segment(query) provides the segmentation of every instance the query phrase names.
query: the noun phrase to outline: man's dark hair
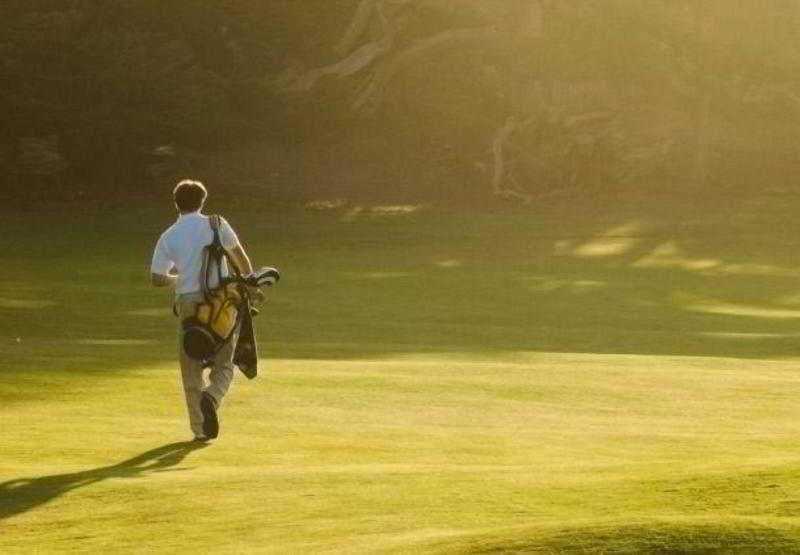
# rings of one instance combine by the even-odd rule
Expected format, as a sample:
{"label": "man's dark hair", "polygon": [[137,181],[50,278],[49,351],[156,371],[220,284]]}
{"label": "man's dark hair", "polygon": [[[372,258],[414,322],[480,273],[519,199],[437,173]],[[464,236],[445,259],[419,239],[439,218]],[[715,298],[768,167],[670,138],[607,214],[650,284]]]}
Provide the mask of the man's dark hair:
{"label": "man's dark hair", "polygon": [[181,212],[193,212],[199,210],[203,205],[207,196],[207,190],[201,182],[187,179],[179,182],[173,190],[173,196],[175,204]]}

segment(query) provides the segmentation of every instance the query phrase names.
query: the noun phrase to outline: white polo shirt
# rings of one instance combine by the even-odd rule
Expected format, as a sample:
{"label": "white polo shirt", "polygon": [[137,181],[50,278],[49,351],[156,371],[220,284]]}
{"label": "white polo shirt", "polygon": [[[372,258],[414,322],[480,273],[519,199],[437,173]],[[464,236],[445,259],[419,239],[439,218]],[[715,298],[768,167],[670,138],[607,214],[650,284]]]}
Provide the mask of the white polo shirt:
{"label": "white polo shirt", "polygon": [[[203,249],[213,241],[213,233],[208,216],[201,214],[200,211],[187,214],[181,214],[176,222],[161,235],[156,245],[151,264],[151,273],[166,275],[173,269],[177,272],[176,295],[201,291],[201,273],[203,258]],[[221,243],[226,250],[232,249],[240,244],[237,235],[226,221],[220,217],[219,235]],[[216,269],[212,267],[211,272],[210,286],[215,287],[218,281]],[[227,263],[223,259],[222,276],[228,276]]]}

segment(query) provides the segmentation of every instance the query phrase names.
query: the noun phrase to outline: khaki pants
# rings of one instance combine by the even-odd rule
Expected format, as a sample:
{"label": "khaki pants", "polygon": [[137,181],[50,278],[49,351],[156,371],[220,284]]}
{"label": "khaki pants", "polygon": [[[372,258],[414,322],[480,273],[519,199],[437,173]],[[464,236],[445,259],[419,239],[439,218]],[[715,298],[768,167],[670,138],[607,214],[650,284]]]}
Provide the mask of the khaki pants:
{"label": "khaki pants", "polygon": [[200,402],[203,392],[208,392],[215,400],[218,408],[231,385],[234,373],[233,357],[239,333],[238,325],[230,339],[222,348],[216,356],[206,377],[201,363],[189,357],[183,350],[183,333],[181,322],[186,318],[194,315],[196,305],[204,300],[201,293],[186,293],[178,296],[176,304],[179,317],[178,348],[182,379],[191,430],[196,437],[203,436],[203,418],[200,408]]}

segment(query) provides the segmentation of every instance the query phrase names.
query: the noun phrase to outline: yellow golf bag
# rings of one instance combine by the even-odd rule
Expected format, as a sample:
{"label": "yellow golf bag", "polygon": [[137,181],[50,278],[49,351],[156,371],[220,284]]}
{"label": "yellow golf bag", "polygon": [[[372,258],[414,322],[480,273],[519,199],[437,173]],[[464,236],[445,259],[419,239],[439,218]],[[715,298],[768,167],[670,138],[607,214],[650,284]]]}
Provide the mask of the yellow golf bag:
{"label": "yellow golf bag", "polygon": [[[219,216],[211,215],[210,220],[213,233],[213,242],[204,249],[201,276],[201,284],[204,301],[197,304],[193,315],[182,320],[183,336],[183,347],[186,354],[193,359],[209,364],[230,338],[240,320],[240,313],[245,303],[246,292],[240,280],[223,278],[222,268],[227,255],[219,239]],[[213,289],[209,287],[212,265],[216,266],[217,284]]]}

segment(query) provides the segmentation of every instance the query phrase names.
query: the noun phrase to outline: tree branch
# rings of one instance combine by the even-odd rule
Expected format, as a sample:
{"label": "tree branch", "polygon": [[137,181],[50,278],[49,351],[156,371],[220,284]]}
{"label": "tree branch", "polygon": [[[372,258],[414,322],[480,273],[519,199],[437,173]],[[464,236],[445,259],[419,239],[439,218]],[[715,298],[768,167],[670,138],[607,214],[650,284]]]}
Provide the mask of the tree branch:
{"label": "tree branch", "polygon": [[429,50],[463,40],[471,40],[488,37],[494,34],[494,30],[490,28],[469,28],[444,31],[428,38],[415,41],[410,47],[395,55],[382,66],[376,70],[372,78],[353,103],[353,108],[357,110],[364,109],[369,102],[377,103],[376,98],[380,96],[383,90],[399,71],[412,63]]}
{"label": "tree branch", "polygon": [[507,118],[505,123],[497,132],[493,141],[492,148],[494,160],[494,170],[492,178],[492,191],[494,195],[507,199],[517,199],[523,201],[526,205],[532,201],[532,196],[516,189],[504,187],[506,179],[506,174],[504,152],[504,145],[520,125],[517,119],[513,116]]}
{"label": "tree branch", "polygon": [[339,78],[350,76],[367,67],[389,50],[393,41],[393,36],[387,35],[378,40],[363,45],[343,59],[330,65],[310,70],[299,76],[290,80],[284,89],[291,92],[302,92],[311,90],[321,78],[327,75],[333,75]]}
{"label": "tree branch", "polygon": [[335,47],[335,51],[339,54],[343,56],[352,50],[359,39],[364,33],[374,12],[376,0],[362,0],[357,7],[353,17],[344,34]]}

